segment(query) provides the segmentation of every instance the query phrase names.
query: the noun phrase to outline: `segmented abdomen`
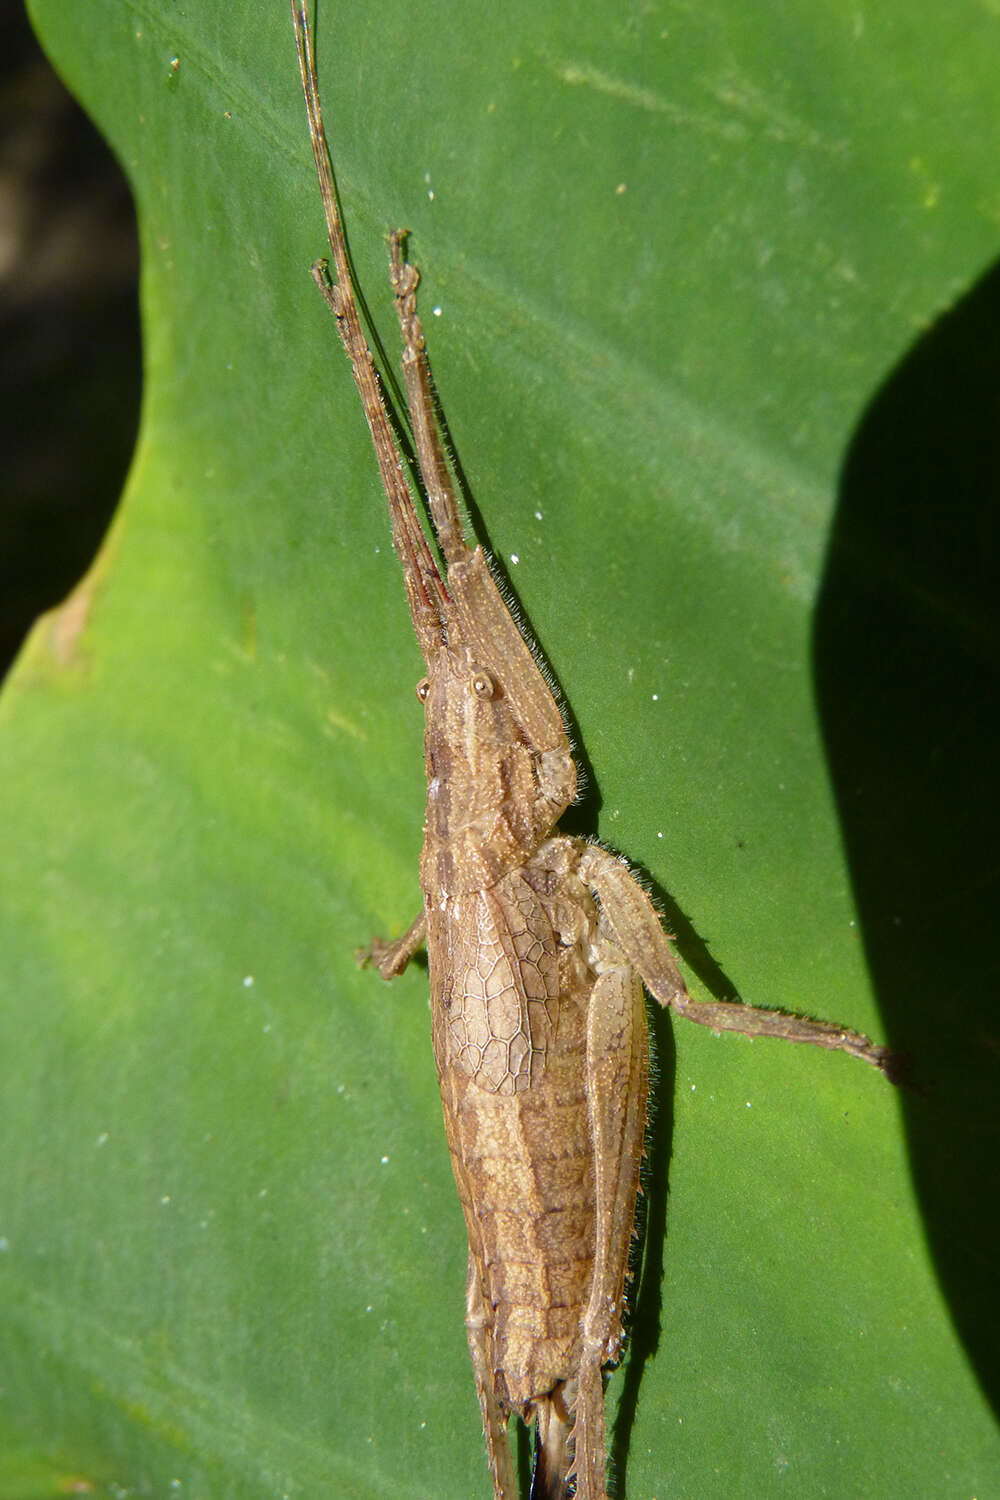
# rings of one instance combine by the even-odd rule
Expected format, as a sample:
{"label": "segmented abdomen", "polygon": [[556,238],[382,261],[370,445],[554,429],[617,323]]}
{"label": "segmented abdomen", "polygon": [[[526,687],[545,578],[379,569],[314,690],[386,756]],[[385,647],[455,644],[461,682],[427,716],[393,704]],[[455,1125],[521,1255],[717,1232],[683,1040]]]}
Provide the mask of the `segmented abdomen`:
{"label": "segmented abdomen", "polygon": [[520,875],[511,875],[492,890],[462,898],[460,934],[450,929],[451,957],[463,957],[441,981],[451,988],[435,1007],[435,1045],[446,1125],[472,1253],[480,1272],[496,1394],[511,1407],[521,1410],[574,1372],[582,1309],[589,1294],[595,1230],[594,1177],[586,1098],[586,1007],[590,990],[579,946],[559,946],[544,901]]}

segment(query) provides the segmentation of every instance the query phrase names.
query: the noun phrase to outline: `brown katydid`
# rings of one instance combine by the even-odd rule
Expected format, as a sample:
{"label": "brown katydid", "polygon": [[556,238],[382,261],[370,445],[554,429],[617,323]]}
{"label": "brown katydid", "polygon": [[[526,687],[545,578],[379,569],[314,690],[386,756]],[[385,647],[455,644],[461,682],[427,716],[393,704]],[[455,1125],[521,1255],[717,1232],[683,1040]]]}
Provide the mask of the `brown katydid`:
{"label": "brown katydid", "polygon": [[432,1034],[448,1141],[469,1238],[466,1323],[496,1500],[515,1500],[517,1488],[506,1430],[512,1414],[535,1426],[535,1500],[605,1500],[603,1373],[621,1354],[623,1305],[646,1124],[647,1036],[643,989],[675,1013],[713,1028],[839,1049],[882,1067],[888,1054],[863,1036],[837,1026],[731,1002],[691,1000],[653,904],[622,858],[592,843],[554,831],[576,794],[577,776],[563,719],[544,675],[497,588],[482,548],[468,546],[440,434],[416,296],[418,273],[403,257],[404,234],[391,235],[390,273],[403,340],[402,364],[415,451],[442,569],[418,517],[360,318],[321,113],[307,0],[291,0],[300,68],[335,275],[319,260],[312,273],[337,322],[372,435],[413,624],[427,670],[416,691],[426,714],[427,807],[420,870],[422,910],[402,939],[374,942],[365,955],[388,980],[426,943],[431,988]]}

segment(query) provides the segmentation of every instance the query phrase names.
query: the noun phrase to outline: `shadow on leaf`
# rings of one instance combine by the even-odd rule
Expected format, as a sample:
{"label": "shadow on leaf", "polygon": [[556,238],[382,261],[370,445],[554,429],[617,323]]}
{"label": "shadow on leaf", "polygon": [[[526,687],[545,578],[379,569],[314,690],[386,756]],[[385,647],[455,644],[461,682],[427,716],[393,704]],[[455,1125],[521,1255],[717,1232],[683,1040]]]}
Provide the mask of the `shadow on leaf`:
{"label": "shadow on leaf", "polygon": [[815,683],[826,748],[869,963],[891,1047],[908,1058],[911,1088],[902,1095],[914,1177],[941,1285],[985,1391],[996,1406],[1000,1395],[999,1298],[995,1261],[1000,1192],[998,967],[996,953],[998,702],[997,562],[998,440],[1000,433],[1000,267],[995,267],[915,344],[877,393],[860,422],[847,454],[814,627]]}

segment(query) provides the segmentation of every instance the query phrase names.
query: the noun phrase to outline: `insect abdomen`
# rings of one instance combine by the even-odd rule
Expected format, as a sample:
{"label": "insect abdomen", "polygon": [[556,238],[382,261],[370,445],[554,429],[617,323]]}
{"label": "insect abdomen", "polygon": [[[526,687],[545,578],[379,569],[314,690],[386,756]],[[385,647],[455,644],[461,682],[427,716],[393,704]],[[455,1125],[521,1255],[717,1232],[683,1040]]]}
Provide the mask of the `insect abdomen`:
{"label": "insect abdomen", "polygon": [[444,1066],[441,1079],[443,1106],[456,1179],[466,1218],[470,1244],[482,1283],[497,1395],[517,1411],[572,1375],[592,1272],[595,1228],[594,1176],[585,1091],[585,1016],[566,1006],[559,1014],[557,1035],[548,1052],[544,1077],[526,1091],[509,1094],[488,1091],[453,1064]]}

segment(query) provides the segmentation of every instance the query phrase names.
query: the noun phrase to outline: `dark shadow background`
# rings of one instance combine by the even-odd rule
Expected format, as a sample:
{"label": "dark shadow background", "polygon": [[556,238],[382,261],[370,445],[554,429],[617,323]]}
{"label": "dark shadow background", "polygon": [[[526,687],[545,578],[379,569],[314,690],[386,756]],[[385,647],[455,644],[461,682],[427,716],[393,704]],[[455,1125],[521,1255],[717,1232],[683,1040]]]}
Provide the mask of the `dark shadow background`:
{"label": "dark shadow background", "polygon": [[907,353],[865,410],[847,453],[814,626],[815,687],[864,944],[890,1044],[908,1059],[909,1086],[901,1094],[914,1180],[941,1286],[986,1394],[1000,1408],[1000,1092],[1000,821],[997,810],[1000,575],[997,526],[1000,466],[1000,262]]}
{"label": "dark shadow background", "polygon": [[5,672],[37,614],[59,602],[85,571],[100,543],[119,497],[134,444],[138,419],[141,377],[137,289],[138,256],[134,213],[128,186],[110,151],[56,77],[40,51],[21,5],[0,0],[0,677]]}

